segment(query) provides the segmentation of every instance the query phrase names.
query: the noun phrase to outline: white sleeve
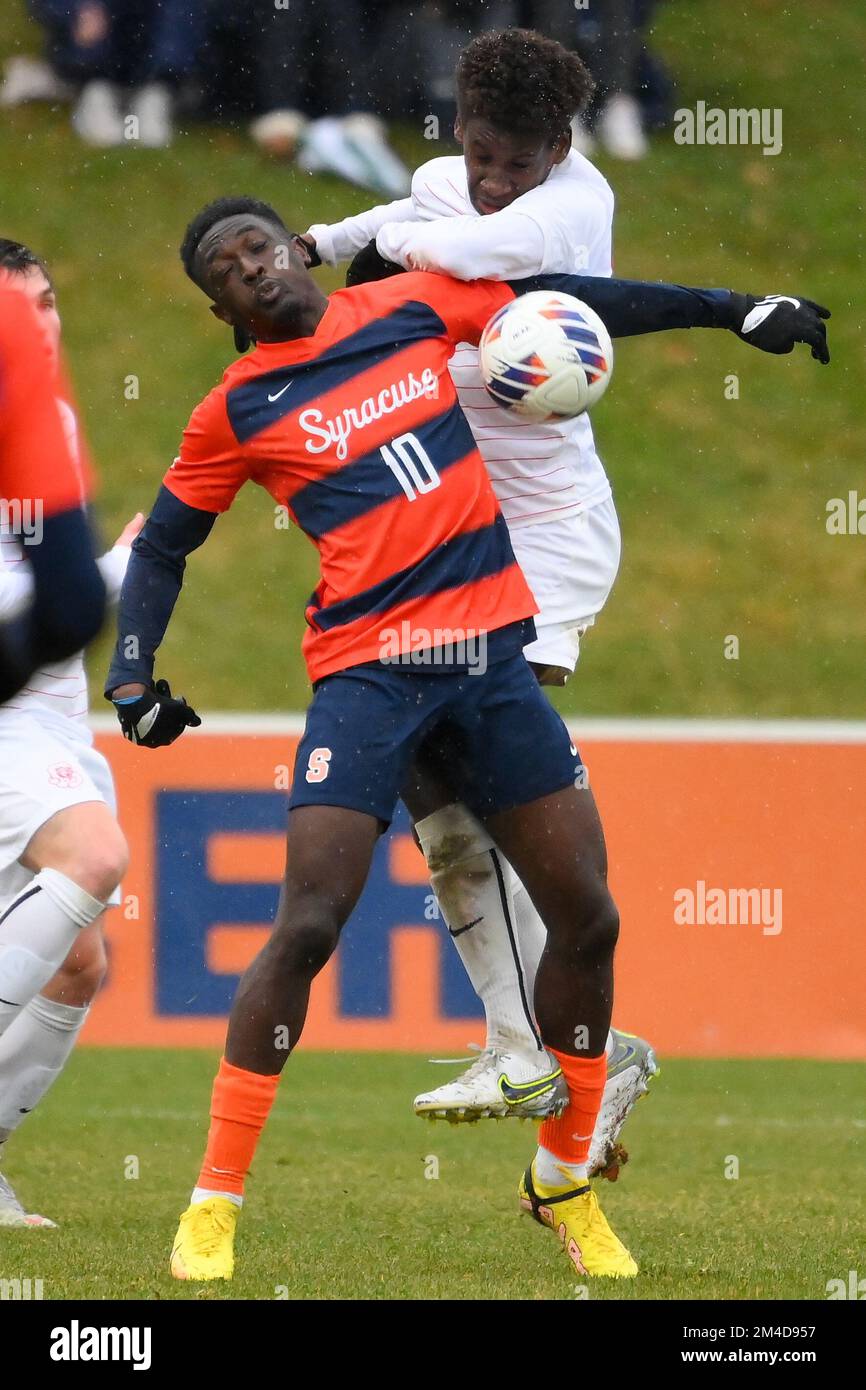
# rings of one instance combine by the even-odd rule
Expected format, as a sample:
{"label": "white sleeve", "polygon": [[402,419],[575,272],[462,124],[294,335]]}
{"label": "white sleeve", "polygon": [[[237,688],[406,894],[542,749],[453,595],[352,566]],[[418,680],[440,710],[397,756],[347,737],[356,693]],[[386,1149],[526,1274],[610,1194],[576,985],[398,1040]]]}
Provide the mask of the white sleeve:
{"label": "white sleeve", "polygon": [[[33,574],[28,564],[23,564],[13,569],[0,569],[0,620],[7,621],[17,616],[32,602],[34,590]],[[111,550],[97,559],[97,565],[106,586],[108,602],[113,604],[117,602],[131,555],[131,547],[115,545]]]}
{"label": "white sleeve", "polygon": [[0,621],[5,622],[18,617],[29,605],[32,601],[34,590],[33,576],[29,564],[24,563],[19,566],[0,569]]}
{"label": "white sleeve", "polygon": [[350,259],[370,242],[386,222],[411,220],[417,216],[412,197],[407,197],[388,204],[379,205],[335,224],[317,224],[309,227],[309,233],[315,240],[317,252],[324,264],[333,265]]}
{"label": "white sleeve", "polygon": [[593,266],[593,275],[610,274],[610,248],[613,210],[612,197],[609,202],[596,190],[581,183],[557,179],[548,184],[543,184],[516,199],[507,211],[518,212],[534,221],[544,239],[543,263],[525,273],[573,273]]}
{"label": "white sleeve", "polygon": [[117,603],[122,585],[131,556],[131,547],[115,545],[112,549],[98,559],[97,564],[106,587],[107,602],[112,605]]}
{"label": "white sleeve", "polygon": [[438,271],[464,280],[481,279],[506,280],[543,272],[545,257],[545,237],[542,229],[534,219],[514,209],[513,205],[507,209],[484,217],[468,215],[446,217],[434,222],[392,222],[382,227],[377,236],[377,248],[382,256],[408,269]]}

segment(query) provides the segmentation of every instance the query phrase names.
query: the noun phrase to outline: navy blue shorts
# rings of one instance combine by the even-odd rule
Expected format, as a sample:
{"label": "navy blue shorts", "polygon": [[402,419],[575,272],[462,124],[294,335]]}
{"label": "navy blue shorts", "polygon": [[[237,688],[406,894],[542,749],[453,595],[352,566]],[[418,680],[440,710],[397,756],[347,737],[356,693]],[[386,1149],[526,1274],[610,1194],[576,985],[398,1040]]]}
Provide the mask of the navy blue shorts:
{"label": "navy blue shorts", "polygon": [[317,683],[296,758],[290,806],[325,804],[365,812],[388,824],[417,752],[427,739],[442,736],[463,750],[459,760],[460,798],[481,819],[574,785],[582,770],[581,760],[559,715],[549,703],[521,653],[489,665],[484,674],[419,672],[373,662],[327,676]]}

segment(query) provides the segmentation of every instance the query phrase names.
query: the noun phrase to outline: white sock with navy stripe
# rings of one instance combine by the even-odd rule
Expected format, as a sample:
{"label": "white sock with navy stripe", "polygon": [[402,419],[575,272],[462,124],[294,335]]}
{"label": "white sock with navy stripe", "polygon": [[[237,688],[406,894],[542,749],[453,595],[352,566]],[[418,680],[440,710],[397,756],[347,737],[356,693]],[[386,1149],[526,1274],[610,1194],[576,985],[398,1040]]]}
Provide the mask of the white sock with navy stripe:
{"label": "white sock with navy stripe", "polygon": [[418,822],[415,827],[430,870],[431,881],[444,918],[474,988],[484,1005],[487,1023],[487,1045],[534,1055],[542,1051],[531,1010],[534,977],[546,934],[536,914],[541,933],[541,946],[531,945],[533,958],[529,978],[517,933],[512,892],[513,872],[480,822],[461,804],[450,805]]}
{"label": "white sock with navy stripe", "polygon": [[65,874],[50,868],[42,869],[0,916],[0,1037],[25,1006],[41,991],[64,961],[80,930],[103,912],[105,904],[95,899]]}
{"label": "white sock with navy stripe", "polygon": [[22,1010],[0,1039],[0,1145],[34,1109],[64,1068],[89,1012],[88,1007],[68,1005],[37,995]]}

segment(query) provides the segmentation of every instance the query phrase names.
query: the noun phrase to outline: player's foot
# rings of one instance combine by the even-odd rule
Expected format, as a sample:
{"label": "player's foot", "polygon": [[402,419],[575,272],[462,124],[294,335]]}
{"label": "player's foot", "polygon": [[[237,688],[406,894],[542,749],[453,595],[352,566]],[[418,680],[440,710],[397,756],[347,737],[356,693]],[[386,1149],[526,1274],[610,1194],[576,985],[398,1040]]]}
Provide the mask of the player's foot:
{"label": "player's foot", "polygon": [[393,199],[408,194],[411,188],[411,176],[407,168],[386,141],[384,123],[371,114],[359,112],[345,117],[343,123],[344,134],[350,147],[363,164],[367,172],[367,186],[374,191]]}
{"label": "player's foot", "polygon": [[165,84],[154,82],[145,85],[136,93],[132,107],[132,112],[138,119],[138,140],[140,145],[147,148],[169,148],[173,138],[173,102],[171,92]]}
{"label": "player's foot", "polygon": [[369,187],[367,166],[348,141],[343,119],[335,117],[323,117],[310,122],[303,132],[298,151],[297,160],[299,167],[310,173],[331,173],[361,187]]}
{"label": "player's foot", "polygon": [[292,109],[274,109],[256,118],[250,125],[250,134],[255,143],[267,152],[277,158],[292,159],[297,152],[299,142],[308,122],[304,115]]}
{"label": "player's foot", "polygon": [[0,1227],[35,1227],[56,1228],[56,1223],[40,1215],[27,1212],[21,1203],[7,1179],[0,1172]]}
{"label": "player's foot", "polygon": [[456,1079],[415,1098],[414,1107],[416,1115],[449,1120],[453,1123],[473,1121],[486,1117],[518,1116],[537,1119],[560,1113],[568,1103],[567,1087],[558,1064],[545,1052],[536,1051],[530,1056],[517,1051],[489,1048],[484,1050],[472,1065]]}
{"label": "player's foot", "polygon": [[0,92],[0,107],[12,107],[32,101],[59,102],[70,100],[75,89],[58,76],[47,62],[24,54],[8,59],[5,69],[5,76]]}
{"label": "player's foot", "polygon": [[100,80],[87,83],[81,93],[72,115],[72,126],[81,139],[91,146],[105,148],[120,145],[124,138],[124,123],[118,107],[116,90],[110,83]]}
{"label": "player's foot", "polygon": [[628,1160],[628,1154],[619,1142],[619,1137],[627,1118],[637,1101],[648,1091],[649,1083],[659,1070],[653,1049],[645,1040],[611,1028],[614,1045],[607,1063],[607,1077],[601,1107],[594,1130],[588,1158],[588,1168],[591,1177],[601,1176],[615,1182],[621,1168]]}
{"label": "player's foot", "polygon": [[239,1207],[225,1197],[216,1197],[190,1205],[181,1217],[170,1260],[171,1273],[175,1279],[200,1281],[232,1278],[234,1265],[233,1242]]}
{"label": "player's foot", "polygon": [[556,1232],[566,1252],[573,1262],[578,1273],[597,1277],[628,1278],[636,1276],[638,1269],[637,1263],[610,1227],[600,1208],[590,1183],[551,1188],[542,1185],[536,1180],[531,1163],[520,1182],[518,1192],[521,1207],[532,1214],[535,1220]]}

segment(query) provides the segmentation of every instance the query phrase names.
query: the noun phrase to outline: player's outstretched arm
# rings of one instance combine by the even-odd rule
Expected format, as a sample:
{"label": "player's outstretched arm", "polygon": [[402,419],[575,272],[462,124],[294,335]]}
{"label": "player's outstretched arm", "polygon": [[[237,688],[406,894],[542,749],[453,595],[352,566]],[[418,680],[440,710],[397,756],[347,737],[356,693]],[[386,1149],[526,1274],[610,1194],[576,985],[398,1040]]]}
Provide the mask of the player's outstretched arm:
{"label": "player's outstretched arm", "polygon": [[372,240],[386,223],[414,221],[418,215],[412,197],[407,197],[388,204],[378,205],[361,213],[334,224],[314,224],[302,238],[315,254],[318,262],[333,266],[353,257]]}
{"label": "player's outstretched arm", "polygon": [[187,726],[201,724],[198,715],[182,698],[173,698],[166,681],[153,681],[154,656],[164,636],[182,586],[186,557],[208,538],[217,514],[191,507],[163,486],[147,521],[132,545],[132,552],[120,596],[118,611],[118,638],[105,686],[105,696],[114,702],[125,738],[154,748],[173,742]]}
{"label": "player's outstretched arm", "polygon": [[679,328],[709,327],[730,329],[746,343],[772,354],[790,353],[798,341],[809,345],[814,359],[826,364],[830,360],[825,323],[831,311],[809,299],[775,295],[760,298],[727,290],[691,288],[679,285],[571,275],[550,274],[510,281],[510,288],[518,295],[535,290],[554,289],[580,298],[600,315],[612,337],[625,337]]}
{"label": "player's outstretched arm", "polygon": [[506,209],[485,217],[462,215],[441,218],[432,222],[388,222],[376,234],[376,248],[382,259],[406,270],[423,270],[449,274],[462,281],[482,278],[507,280],[540,273],[545,260],[545,237],[536,219],[517,211]]}

